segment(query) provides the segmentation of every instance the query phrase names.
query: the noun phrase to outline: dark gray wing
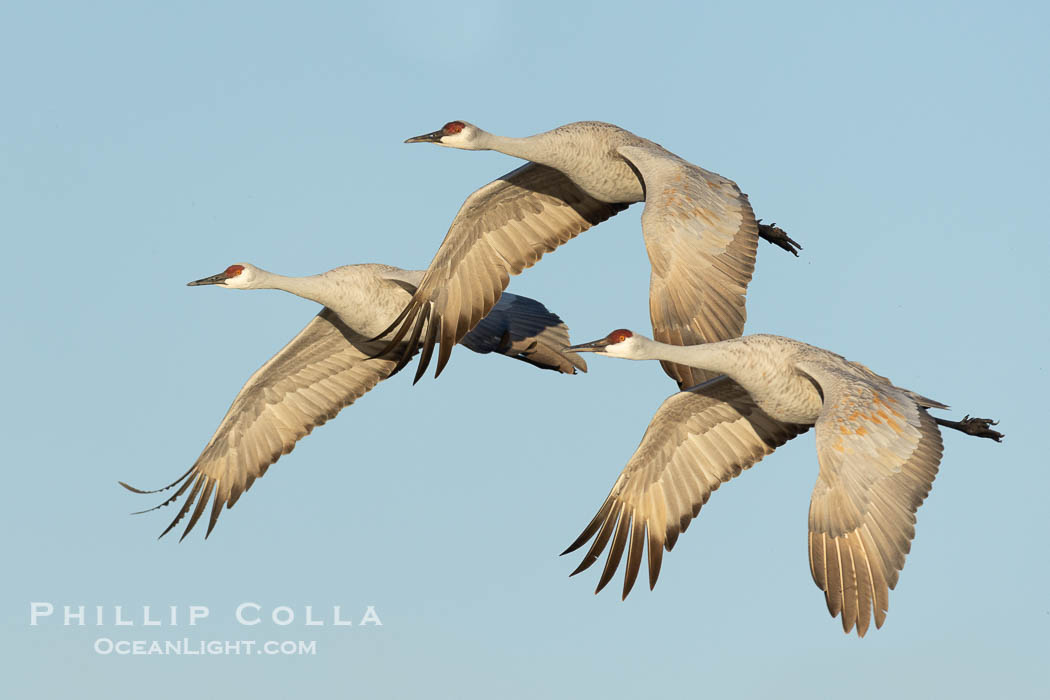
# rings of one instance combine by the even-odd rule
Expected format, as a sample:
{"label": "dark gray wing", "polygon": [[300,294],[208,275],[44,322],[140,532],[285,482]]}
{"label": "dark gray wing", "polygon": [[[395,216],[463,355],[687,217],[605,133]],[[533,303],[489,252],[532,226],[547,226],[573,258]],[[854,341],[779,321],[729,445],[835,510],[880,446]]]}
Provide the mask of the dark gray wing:
{"label": "dark gray wing", "polygon": [[544,368],[572,374],[578,369],[586,373],[586,362],[576,353],[564,351],[570,343],[568,328],[557,315],[551,312],[541,303],[530,298],[504,292],[492,309],[459,343],[480,354],[495,352]]}

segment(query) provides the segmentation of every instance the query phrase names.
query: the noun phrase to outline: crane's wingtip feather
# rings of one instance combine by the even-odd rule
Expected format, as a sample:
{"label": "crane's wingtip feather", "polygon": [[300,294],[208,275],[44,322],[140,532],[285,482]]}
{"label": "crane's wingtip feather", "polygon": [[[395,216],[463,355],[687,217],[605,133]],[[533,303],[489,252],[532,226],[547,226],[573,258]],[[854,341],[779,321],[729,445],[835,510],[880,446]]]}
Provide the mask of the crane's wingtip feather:
{"label": "crane's wingtip feather", "polygon": [[176,486],[185,479],[188,475],[192,473],[196,467],[196,463],[188,469],[185,473],[169,484],[161,488],[150,490],[143,490],[132,486],[122,481],[118,481],[119,484],[133,493],[142,494],[147,494],[159,493],[170,489]]}
{"label": "crane's wingtip feather", "polygon": [[593,561],[589,561],[585,558],[574,571],[570,573],[570,577],[574,576],[584,571],[590,567]]}
{"label": "crane's wingtip feather", "polygon": [[[561,556],[571,553],[577,550],[589,541],[593,535],[593,533],[588,534],[585,530],[585,533],[580,535],[577,539],[566,548],[560,555]],[[584,534],[588,535],[584,538]]]}
{"label": "crane's wingtip feather", "polygon": [[177,519],[171,523],[158,537],[158,540],[162,538],[169,532],[173,529],[176,524],[177,524],[178,520]]}

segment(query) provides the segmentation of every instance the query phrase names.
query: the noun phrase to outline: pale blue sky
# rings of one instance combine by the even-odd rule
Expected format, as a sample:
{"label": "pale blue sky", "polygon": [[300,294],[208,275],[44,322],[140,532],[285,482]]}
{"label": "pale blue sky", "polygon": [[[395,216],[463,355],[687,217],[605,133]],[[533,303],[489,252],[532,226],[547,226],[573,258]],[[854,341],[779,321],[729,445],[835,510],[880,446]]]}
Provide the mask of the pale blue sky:
{"label": "pale blue sky", "polygon": [[[0,420],[6,456],[4,619],[5,696],[208,697],[222,695],[488,698],[678,696],[1029,697],[1046,695],[1050,627],[1045,454],[1047,307],[1048,13],[1043,4],[881,3],[851,10],[840,3],[441,3],[376,5],[239,3],[9,3],[0,8],[0,224],[6,247],[3,360],[9,375]],[[118,478],[149,488],[166,483],[190,466],[244,380],[316,313],[313,304],[281,293],[187,289],[183,283],[245,260],[284,274],[309,274],[356,261],[424,268],[468,193],[519,164],[506,156],[401,144],[458,117],[507,135],[525,135],[584,118],[614,121],[740,183],[760,217],[782,224],[805,248],[798,260],[763,243],[749,297],[749,332],[776,332],[835,350],[964,413],[998,417],[1008,438],[1002,445],[948,433],[940,476],[918,516],[917,535],[883,628],[860,640],[842,633],[809,576],[805,540],[808,499],[818,469],[811,435],[800,438],[715,494],[665,563],[655,592],[640,585],[624,604],[614,589],[592,596],[598,572],[567,578],[579,559],[557,557],[592,516],[672,385],[656,365],[592,358],[588,375],[568,377],[458,350],[443,377],[411,387],[409,372],[382,385],[283,458],[222,520],[212,538],[154,539],[172,514],[126,515],[155,501],[120,490]],[[580,342],[622,326],[648,331],[648,269],[636,207],[561,249],[512,282],[511,290],[539,298],[566,319]],[[130,607],[207,604],[213,616],[202,628],[28,627],[29,601]],[[317,639],[316,657],[119,657],[94,654],[93,640],[195,637],[200,639]],[[240,602],[379,612],[382,628],[238,627],[231,610]]]}

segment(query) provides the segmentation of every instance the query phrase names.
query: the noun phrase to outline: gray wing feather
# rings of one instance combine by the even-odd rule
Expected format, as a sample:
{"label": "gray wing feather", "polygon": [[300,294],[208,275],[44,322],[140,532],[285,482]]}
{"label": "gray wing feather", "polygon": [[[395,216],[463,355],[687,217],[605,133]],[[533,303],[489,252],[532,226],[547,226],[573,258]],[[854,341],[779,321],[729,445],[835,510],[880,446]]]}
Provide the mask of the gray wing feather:
{"label": "gray wing feather", "polygon": [[[621,146],[618,151],[637,168],[645,181],[646,203],[642,218],[642,227],[651,264],[650,308],[654,339],[676,345],[691,345],[740,337],[746,320],[745,296],[754,268],[758,238],[758,225],[747,198],[732,181],[687,162],[655,145]],[[680,388],[693,386],[713,377],[715,373],[668,362],[661,362],[665,372],[678,382]]]}
{"label": "gray wing feather", "polygon": [[[409,304],[383,335],[394,332],[386,351],[392,351],[406,336],[418,334],[423,347],[415,379],[425,372],[434,344],[440,344],[435,375],[439,374],[447,362],[453,347],[492,309],[512,275],[518,274],[573,237],[623,210],[628,205],[603,203],[591,198],[557,170],[531,162],[474,192],[465,201]],[[402,356],[402,366],[409,357]]]}
{"label": "gray wing feather", "polygon": [[489,313],[459,342],[466,347],[480,354],[495,352],[545,368],[573,375],[577,369],[586,372],[586,363],[578,354],[564,351],[569,344],[569,329],[557,315],[551,312],[541,303],[530,298],[504,292]]}
{"label": "gray wing feather", "polygon": [[808,430],[808,426],[788,424],[774,420],[758,408],[745,390],[727,377],[719,377],[700,386],[672,395],[660,406],[637,449],[619,477],[597,515],[565,553],[576,550],[594,537],[594,542],[573,575],[593,565],[611,540],[612,546],[597,588],[599,592],[614,575],[625,548],[627,553],[623,598],[630,592],[640,567],[643,545],[647,539],[650,589],[655,585],[659,573],[663,548],[669,552],[714,490],[792,438]]}
{"label": "gray wing feather", "polygon": [[[177,491],[157,508],[176,502],[193,486],[175,518],[161,536],[167,533],[197,504],[181,537],[186,536],[200,518],[211,497],[212,507],[207,534],[211,532],[223,507],[230,508],[273,463],[292,450],[297,442],[391,374],[397,365],[393,360],[372,358],[382,344],[369,341],[346,326],[335,313],[325,308],[300,333],[253,375],[241,389],[223,420],[195,463],[184,475],[160,491],[178,486]],[[145,493],[124,484],[133,491]]]}
{"label": "gray wing feather", "polygon": [[815,362],[800,364],[800,369],[814,378],[824,393],[824,409],[816,424],[816,440],[820,469],[811,500],[809,519],[809,556],[813,580],[824,592],[830,614],[842,617],[843,631],[865,635],[873,614],[876,628],[883,624],[888,608],[888,591],[894,588],[914,536],[917,510],[932,486],[942,454],[942,438],[935,422],[910,392],[900,389],[860,366],[836,366]]}

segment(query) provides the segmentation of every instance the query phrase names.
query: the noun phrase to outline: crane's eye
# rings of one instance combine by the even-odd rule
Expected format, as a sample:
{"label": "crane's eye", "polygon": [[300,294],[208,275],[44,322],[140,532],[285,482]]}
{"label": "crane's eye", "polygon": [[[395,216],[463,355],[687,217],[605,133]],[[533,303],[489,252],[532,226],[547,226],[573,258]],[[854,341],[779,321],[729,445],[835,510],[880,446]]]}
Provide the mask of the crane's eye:
{"label": "crane's eye", "polygon": [[443,126],[442,132],[447,135],[451,135],[459,133],[465,126],[463,122],[457,121],[453,121],[448,123]]}
{"label": "crane's eye", "polygon": [[243,272],[244,268],[242,265],[231,265],[224,271],[225,277],[230,278],[235,277],[239,275]]}

